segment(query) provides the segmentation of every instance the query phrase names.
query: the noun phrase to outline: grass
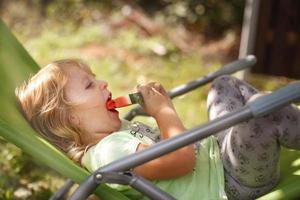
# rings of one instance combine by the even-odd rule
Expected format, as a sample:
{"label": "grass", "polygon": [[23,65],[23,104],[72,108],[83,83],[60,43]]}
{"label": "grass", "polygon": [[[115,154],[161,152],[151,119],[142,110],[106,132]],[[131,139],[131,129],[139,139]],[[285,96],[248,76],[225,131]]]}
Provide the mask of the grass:
{"label": "grass", "polygon": [[[217,59],[210,60],[209,64],[204,62],[203,58],[197,52],[185,53],[181,53],[168,39],[161,36],[147,37],[140,34],[138,29],[131,27],[111,31],[109,24],[86,23],[78,27],[66,19],[65,23],[58,23],[50,19],[46,19],[41,26],[37,26],[41,29],[36,34],[30,35],[30,29],[35,28],[31,25],[15,26],[11,29],[14,33],[36,61],[42,66],[52,61],[65,58],[79,58],[89,64],[99,79],[107,80],[114,97],[126,94],[134,90],[137,84],[155,81],[162,83],[166,89],[170,89],[176,86],[187,82],[214,71],[221,66],[221,61]],[[1,177],[0,184],[0,199],[18,199],[17,192],[22,193],[22,188],[32,193],[24,199],[48,199],[50,195],[62,185],[64,178],[49,169],[34,161],[28,156],[23,153],[16,147],[1,140],[0,153],[0,173]],[[173,101],[179,115],[187,128],[190,128],[207,121],[206,102],[206,96],[209,89],[209,84],[190,93],[177,98]],[[248,81],[260,90],[273,90],[282,86],[291,80],[284,78],[277,79],[270,77],[251,75]],[[153,125],[155,121],[150,118],[138,117],[137,120]],[[121,116],[128,112],[130,108],[125,108],[121,110]],[[164,53],[159,55],[156,48],[163,49]]]}
{"label": "grass", "polygon": [[[25,47],[37,62],[42,66],[54,60],[66,58],[79,58],[89,64],[99,79],[103,79],[109,81],[109,89],[113,92],[114,96],[122,95],[134,90],[135,85],[151,81],[157,81],[163,84],[166,89],[170,89],[180,84],[185,83],[215,70],[222,64],[217,60],[210,63],[215,63],[205,67],[200,56],[192,53],[187,55],[182,54],[176,51],[175,47],[170,44],[170,42],[158,37],[150,38],[146,38],[138,35],[137,30],[133,29],[128,29],[117,31],[112,36],[108,36],[102,29],[106,28],[93,25],[81,26],[74,31],[75,27],[67,26],[51,29],[44,29],[38,37],[23,39],[21,35],[19,38]],[[174,103],[181,117],[186,120],[187,128],[206,120],[205,105],[204,101],[208,88],[201,88],[193,93],[174,100]],[[167,51],[166,55],[161,56],[154,53],[152,48],[157,44],[162,45]],[[122,115],[129,110],[125,109],[120,111]]]}

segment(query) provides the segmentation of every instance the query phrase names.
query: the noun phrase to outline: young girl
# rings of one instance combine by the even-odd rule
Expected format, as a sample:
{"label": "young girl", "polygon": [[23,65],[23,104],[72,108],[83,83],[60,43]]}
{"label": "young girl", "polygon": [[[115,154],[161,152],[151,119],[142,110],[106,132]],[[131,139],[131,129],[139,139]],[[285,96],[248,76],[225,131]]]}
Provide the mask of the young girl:
{"label": "young girl", "polygon": [[[140,86],[136,89],[143,95],[144,101],[142,105],[145,111],[156,120],[159,130],[159,135],[149,127],[141,123],[132,123],[120,120],[118,111],[114,109],[108,110],[105,104],[113,97],[108,88],[108,82],[101,80],[97,80],[87,65],[77,60],[60,60],[52,63],[43,68],[26,83],[16,89],[16,94],[25,117],[35,130],[50,142],[63,151],[72,159],[92,172],[100,167],[120,158],[146,148],[159,140],[164,140],[182,133],[185,129],[175,110],[171,101],[163,87],[157,83],[151,83]],[[205,139],[193,145],[190,145],[139,166],[132,170],[136,173],[153,181],[156,185],[180,200],[217,199],[253,199],[266,193],[274,187],[279,179],[278,157],[279,157],[280,144],[295,149],[300,149],[300,139],[299,110],[295,107],[290,105],[277,112],[258,119],[254,119],[237,125]],[[210,119],[215,119],[242,106],[260,95],[253,87],[237,79],[227,76],[223,76],[214,81],[208,96],[208,113]],[[142,195],[128,187],[115,187],[120,190],[131,199],[143,199]]]}

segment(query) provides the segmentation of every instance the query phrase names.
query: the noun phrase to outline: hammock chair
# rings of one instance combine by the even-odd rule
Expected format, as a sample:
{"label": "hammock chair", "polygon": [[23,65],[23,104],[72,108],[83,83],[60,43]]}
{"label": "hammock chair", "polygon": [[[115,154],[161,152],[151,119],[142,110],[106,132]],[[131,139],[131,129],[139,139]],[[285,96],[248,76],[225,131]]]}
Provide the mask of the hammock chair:
{"label": "hammock chair", "polygon": [[[35,131],[28,124],[17,109],[14,92],[14,88],[19,85],[31,75],[39,69],[38,65],[30,56],[23,47],[12,34],[4,23],[0,19],[0,79],[2,80],[2,84],[0,84],[0,92],[1,90],[0,99],[0,135],[9,142],[13,143],[25,152],[33,157],[40,162],[50,167],[58,172],[65,177],[69,177],[74,181],[79,183],[82,182],[89,173],[75,164],[63,154],[48,143],[39,137]],[[115,200],[129,200],[124,195],[104,185],[103,185],[94,193],[102,199]]]}
{"label": "hammock chair", "polygon": [[[15,100],[14,89],[31,75],[40,69],[37,64],[9,30],[7,26],[0,20],[0,76],[2,83],[0,86],[0,136],[9,142],[14,144],[40,162],[50,167],[62,175],[71,179],[77,183],[83,182],[90,174],[90,173],[76,165],[63,154],[47,142],[38,136],[36,132],[30,127],[17,108]],[[300,153],[295,151],[284,149],[281,156],[281,167],[282,179],[279,185],[271,192],[259,199],[294,199],[300,196]],[[100,184],[94,192],[99,198],[107,200],[128,200],[128,198],[117,191],[112,189],[104,184]]]}

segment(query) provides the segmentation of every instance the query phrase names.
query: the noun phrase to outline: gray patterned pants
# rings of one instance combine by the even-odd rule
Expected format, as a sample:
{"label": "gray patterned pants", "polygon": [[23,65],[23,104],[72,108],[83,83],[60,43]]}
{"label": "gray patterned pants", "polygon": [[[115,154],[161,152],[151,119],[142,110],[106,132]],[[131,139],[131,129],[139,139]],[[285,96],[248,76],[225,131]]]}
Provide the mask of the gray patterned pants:
{"label": "gray patterned pants", "polygon": [[[216,134],[220,148],[225,174],[225,189],[229,199],[242,199],[240,200],[254,199],[270,191],[277,183],[279,179],[279,168],[278,164],[281,145],[286,147],[300,150],[300,110],[292,104],[273,113],[260,118],[252,119],[246,122],[241,123]],[[236,78],[229,76],[223,76],[214,80],[211,89],[209,93],[207,102],[209,118],[211,120],[233,111],[243,106],[249,101],[251,101],[261,95],[263,95],[250,85]]]}

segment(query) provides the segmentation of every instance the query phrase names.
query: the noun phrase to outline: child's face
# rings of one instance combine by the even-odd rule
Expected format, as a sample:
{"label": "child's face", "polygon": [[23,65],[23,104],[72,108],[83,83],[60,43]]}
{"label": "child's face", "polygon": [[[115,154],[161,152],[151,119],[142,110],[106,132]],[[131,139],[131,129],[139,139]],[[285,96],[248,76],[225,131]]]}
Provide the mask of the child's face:
{"label": "child's face", "polygon": [[77,105],[71,110],[71,121],[82,129],[86,131],[90,134],[109,134],[119,129],[121,125],[118,111],[111,111],[106,108],[106,103],[111,97],[111,92],[107,89],[108,83],[102,80],[96,80],[94,76],[75,66],[73,66],[66,69],[68,80],[64,89],[67,100]]}

